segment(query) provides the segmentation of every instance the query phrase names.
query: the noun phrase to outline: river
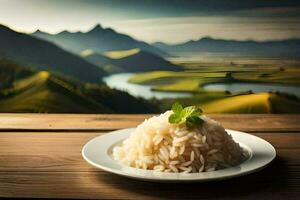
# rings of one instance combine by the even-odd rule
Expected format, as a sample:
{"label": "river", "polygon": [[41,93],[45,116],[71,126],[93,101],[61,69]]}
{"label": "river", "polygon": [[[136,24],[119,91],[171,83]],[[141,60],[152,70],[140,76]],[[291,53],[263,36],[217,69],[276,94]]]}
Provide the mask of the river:
{"label": "river", "polygon": [[[142,97],[146,99],[157,98],[157,99],[172,98],[176,98],[189,97],[193,95],[191,93],[173,92],[152,91],[153,86],[134,84],[127,82],[131,77],[135,75],[134,73],[122,73],[118,74],[114,74],[103,78],[104,81],[109,87],[123,91],[125,91],[132,95],[136,97]],[[279,92],[291,94],[300,97],[300,87],[275,84],[263,83],[210,83],[212,84],[207,84],[202,87],[208,91],[229,91],[234,94],[235,93],[250,91],[250,90],[255,93],[264,92],[279,91]]]}
{"label": "river", "polygon": [[104,77],[103,80],[109,87],[123,91],[125,91],[132,95],[136,97],[142,97],[146,99],[156,98],[157,99],[172,98],[176,98],[189,97],[193,95],[190,93],[174,92],[170,92],[152,91],[151,89],[153,86],[134,84],[128,82],[128,81],[131,77],[135,75],[134,73],[121,73],[119,74],[115,74],[108,76]]}

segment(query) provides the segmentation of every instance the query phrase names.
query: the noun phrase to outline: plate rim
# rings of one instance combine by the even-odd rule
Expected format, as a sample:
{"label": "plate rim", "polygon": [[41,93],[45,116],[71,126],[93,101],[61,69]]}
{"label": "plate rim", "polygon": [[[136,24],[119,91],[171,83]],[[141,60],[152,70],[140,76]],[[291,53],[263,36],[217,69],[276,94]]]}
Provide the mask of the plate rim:
{"label": "plate rim", "polygon": [[[121,133],[125,135],[136,129],[134,128],[123,128],[125,129],[120,129],[113,131],[108,132],[101,135],[93,138],[86,142],[83,147],[81,151],[82,156],[86,162],[93,166],[97,168],[105,171],[111,173],[125,177],[134,179],[155,182],[205,182],[223,180],[243,176],[259,171],[265,168],[271,164],[275,159],[277,155],[276,150],[272,144],[265,140],[259,137],[245,132],[229,129],[225,129],[228,134],[232,135],[239,134],[243,134],[255,138],[256,140],[264,142],[273,153],[271,158],[264,164],[250,170],[245,171],[237,173],[222,175],[224,176],[214,176],[202,178],[193,178],[192,174],[193,175],[199,175],[201,174],[206,175],[210,174],[211,175],[222,172],[224,170],[232,169],[237,168],[243,165],[250,160],[253,159],[252,156],[240,164],[236,166],[210,172],[196,173],[190,173],[186,174],[191,176],[187,177],[173,178],[175,177],[168,178],[150,177],[132,173],[130,173],[108,167],[94,162],[87,157],[85,153],[89,145],[93,142],[112,135],[122,132],[126,131],[128,133]],[[114,164],[136,171],[142,171],[146,173],[150,171],[155,172],[152,170],[147,170],[130,167],[120,164],[116,160]],[[108,153],[108,149],[121,140],[116,140],[111,143],[107,149],[105,149],[106,155],[108,157],[113,161],[114,161]],[[180,173],[174,173],[158,172],[162,175],[177,175]],[[251,150],[251,154],[254,151],[246,144],[239,142],[237,142],[243,146],[245,146]],[[126,138],[125,136],[122,140]]]}

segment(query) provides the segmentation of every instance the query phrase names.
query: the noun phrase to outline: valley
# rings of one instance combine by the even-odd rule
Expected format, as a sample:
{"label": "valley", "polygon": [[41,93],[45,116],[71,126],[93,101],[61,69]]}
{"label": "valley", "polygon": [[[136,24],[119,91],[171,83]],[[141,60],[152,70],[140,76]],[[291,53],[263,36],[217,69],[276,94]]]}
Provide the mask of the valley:
{"label": "valley", "polygon": [[221,39],[205,38],[171,45],[160,42],[150,44],[108,28],[97,25],[88,31],[84,32],[71,32],[65,30],[56,34],[51,34],[39,31],[29,34],[17,32],[3,25],[0,25],[0,93],[0,112],[84,113],[156,113],[166,111],[174,102],[178,101],[184,105],[200,105],[206,113],[300,113],[300,61],[298,57],[300,50],[299,39],[260,42],[254,41],[220,40]]}
{"label": "valley", "polygon": [[[182,97],[177,101],[188,104],[197,104],[201,106],[206,113],[284,113],[299,112],[300,104],[299,96],[300,92],[300,84],[299,80],[300,74],[300,64],[298,60],[288,59],[279,59],[247,57],[239,57],[219,59],[223,57],[215,57],[211,56],[207,57],[202,56],[201,60],[189,59],[178,61],[173,61],[176,65],[183,66],[183,71],[178,72],[170,71],[156,71],[144,73],[138,73],[127,81],[131,83],[141,85],[151,86],[152,91],[163,92],[188,92],[194,96],[190,97]],[[169,99],[163,99],[160,105],[162,109],[167,108],[173,100]],[[233,91],[226,90],[232,84],[238,84]],[[209,85],[219,84],[219,87],[209,90]]]}
{"label": "valley", "polygon": [[[0,112],[11,112],[22,113],[26,112],[43,113],[132,113],[155,112],[154,106],[141,99],[135,98],[127,94],[127,93],[111,89],[103,85],[96,84],[82,83],[72,79],[53,74],[47,71],[38,71],[32,70],[8,60],[0,60],[0,83],[6,82],[7,83],[0,88]],[[12,77],[8,79],[7,77]]]}

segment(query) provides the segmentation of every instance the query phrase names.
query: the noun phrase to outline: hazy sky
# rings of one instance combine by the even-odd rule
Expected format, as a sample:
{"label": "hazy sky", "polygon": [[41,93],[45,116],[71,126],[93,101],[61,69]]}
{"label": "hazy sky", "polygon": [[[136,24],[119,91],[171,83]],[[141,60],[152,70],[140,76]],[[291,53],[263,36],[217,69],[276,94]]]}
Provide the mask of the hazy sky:
{"label": "hazy sky", "polygon": [[18,31],[27,32],[32,32],[38,29],[51,33],[56,33],[63,30],[76,31],[86,31],[90,29],[98,23],[105,27],[110,27],[118,31],[148,42],[162,41],[172,43],[176,43],[206,36],[218,38],[246,40],[245,39],[265,40],[291,38],[300,38],[300,1],[278,0],[263,0],[259,1],[251,0],[196,0],[96,0],[0,0],[0,23],[8,26]]}

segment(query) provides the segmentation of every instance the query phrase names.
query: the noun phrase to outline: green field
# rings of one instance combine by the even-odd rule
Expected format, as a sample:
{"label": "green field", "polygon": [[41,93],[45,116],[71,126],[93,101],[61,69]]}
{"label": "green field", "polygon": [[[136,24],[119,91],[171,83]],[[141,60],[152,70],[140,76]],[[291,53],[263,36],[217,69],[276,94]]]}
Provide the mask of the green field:
{"label": "green field", "polygon": [[[300,101],[295,97],[291,97],[287,95],[271,93],[265,93],[253,94],[247,91],[237,94],[231,94],[227,91],[208,91],[203,89],[204,85],[210,83],[231,83],[235,82],[256,83],[274,83],[284,85],[300,86],[300,67],[299,62],[287,60],[277,60],[272,59],[266,60],[242,59],[235,63],[229,61],[211,62],[213,61],[193,62],[178,62],[177,64],[183,67],[183,71],[179,72],[165,71],[157,71],[137,74],[128,81],[135,84],[149,85],[153,86],[153,90],[157,91],[172,92],[190,92],[194,94],[194,97],[179,99],[183,104],[200,104],[203,109],[206,113],[300,113]],[[163,103],[160,104],[161,109],[166,109],[175,100],[162,100]]]}
{"label": "green field", "polygon": [[134,49],[127,50],[113,51],[109,51],[104,53],[104,55],[110,58],[114,59],[118,59],[130,56],[136,54],[140,52],[140,49],[136,48]]}
{"label": "green field", "polygon": [[300,113],[300,102],[298,101],[292,100],[274,93],[257,93],[259,94],[254,94],[240,95],[226,98],[219,100],[213,101],[202,106],[204,112],[209,113]]}
{"label": "green field", "polygon": [[248,82],[273,83],[293,85],[300,86],[300,68],[298,67],[273,68],[256,66],[258,67],[229,66],[227,67],[224,66],[220,67],[217,66],[213,67],[199,67],[198,70],[186,70],[181,72],[163,71],[157,71],[145,73],[140,73],[131,78],[129,82],[137,84],[153,85],[156,86],[152,89],[159,91],[171,91],[194,92],[199,93],[204,92],[202,88],[203,85],[209,83],[216,83],[220,82],[224,83],[229,82]]}
{"label": "green field", "polygon": [[213,93],[208,95],[200,95],[198,94],[190,98],[170,99],[158,100],[160,101],[156,102],[159,106],[159,110],[162,111],[169,109],[171,105],[177,101],[186,106],[191,105],[196,105],[200,106],[205,113],[246,113],[250,114],[257,113],[273,113],[277,114],[282,113],[300,113],[300,101],[295,99],[278,94],[272,93],[245,94],[233,95],[221,95],[217,93]]}

